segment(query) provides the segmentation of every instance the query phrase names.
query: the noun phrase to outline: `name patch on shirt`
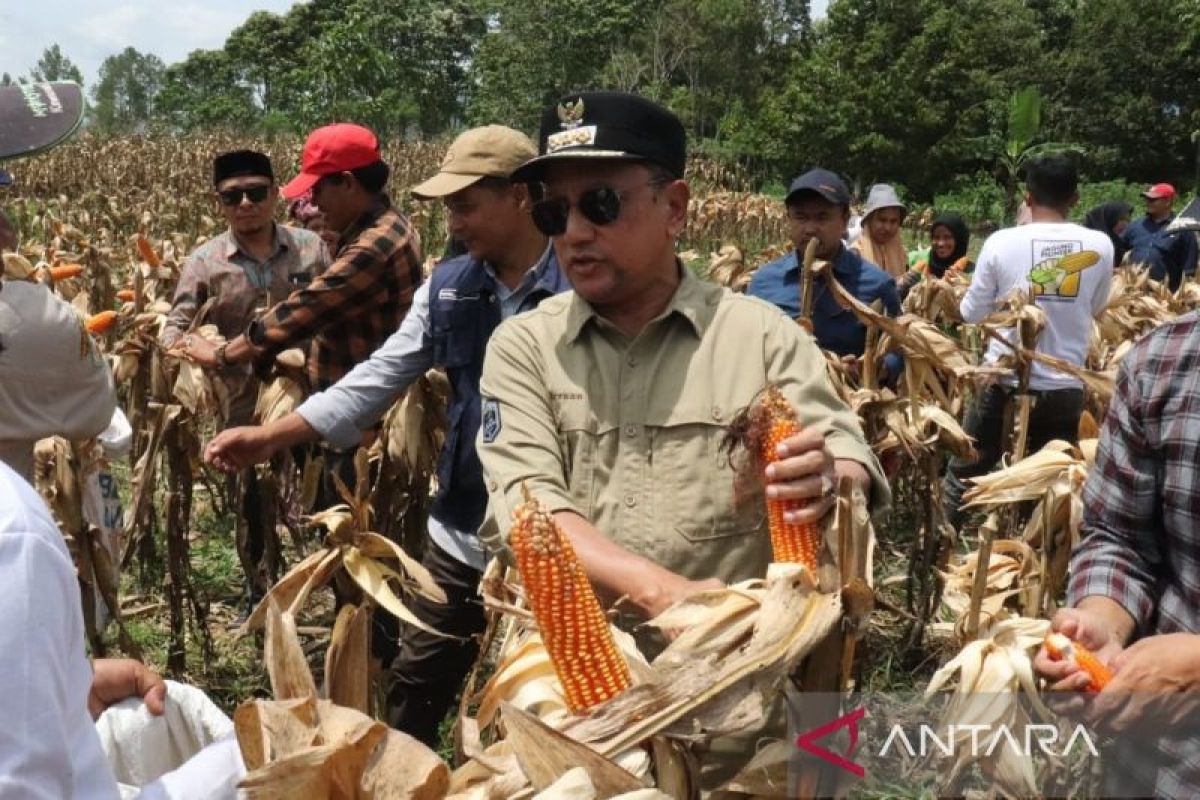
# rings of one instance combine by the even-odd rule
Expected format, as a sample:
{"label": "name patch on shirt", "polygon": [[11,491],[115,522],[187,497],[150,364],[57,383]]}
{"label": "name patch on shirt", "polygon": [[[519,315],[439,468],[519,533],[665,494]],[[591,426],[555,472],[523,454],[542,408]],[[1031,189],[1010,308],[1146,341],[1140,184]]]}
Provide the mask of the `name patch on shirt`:
{"label": "name patch on shirt", "polygon": [[500,432],[502,427],[500,410],[498,402],[494,399],[483,399],[481,429],[484,443],[493,443]]}
{"label": "name patch on shirt", "polygon": [[456,300],[458,296],[456,288],[443,288],[439,290],[438,299],[441,300]]}

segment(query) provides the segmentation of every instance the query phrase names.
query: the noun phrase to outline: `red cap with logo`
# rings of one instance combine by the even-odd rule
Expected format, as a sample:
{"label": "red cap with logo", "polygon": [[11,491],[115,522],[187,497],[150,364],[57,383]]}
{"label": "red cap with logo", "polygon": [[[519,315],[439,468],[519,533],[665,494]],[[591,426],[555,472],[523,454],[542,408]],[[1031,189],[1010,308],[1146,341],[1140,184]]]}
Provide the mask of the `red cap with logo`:
{"label": "red cap with logo", "polygon": [[301,172],[280,190],[286,199],[294,199],[310,191],[319,179],[325,176],[360,168],[379,161],[381,157],[377,138],[373,132],[362,126],[346,123],[338,123],[316,129],[307,138],[302,155]]}
{"label": "red cap with logo", "polygon": [[1153,199],[1173,198],[1177,195],[1174,187],[1168,183],[1157,183],[1141,194],[1144,198]]}

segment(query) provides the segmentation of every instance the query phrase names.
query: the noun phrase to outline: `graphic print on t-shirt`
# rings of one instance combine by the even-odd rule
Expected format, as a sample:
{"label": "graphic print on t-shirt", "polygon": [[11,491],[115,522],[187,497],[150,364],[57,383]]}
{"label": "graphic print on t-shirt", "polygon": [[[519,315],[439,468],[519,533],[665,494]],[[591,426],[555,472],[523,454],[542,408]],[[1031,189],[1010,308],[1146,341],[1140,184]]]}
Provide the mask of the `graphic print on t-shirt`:
{"label": "graphic print on t-shirt", "polygon": [[1033,266],[1028,277],[1035,296],[1042,298],[1054,298],[1073,299],[1078,297],[1081,283],[1080,272],[1100,262],[1100,254],[1094,251],[1081,249],[1082,245],[1079,241],[1043,240],[1034,239],[1032,243]]}

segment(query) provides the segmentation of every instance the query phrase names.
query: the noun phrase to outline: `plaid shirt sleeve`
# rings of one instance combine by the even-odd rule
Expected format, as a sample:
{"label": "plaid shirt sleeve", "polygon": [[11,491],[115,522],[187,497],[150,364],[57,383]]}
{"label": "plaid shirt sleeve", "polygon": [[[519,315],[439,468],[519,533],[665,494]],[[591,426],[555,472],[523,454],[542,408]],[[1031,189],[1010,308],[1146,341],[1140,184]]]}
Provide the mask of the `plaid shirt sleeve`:
{"label": "plaid shirt sleeve", "polygon": [[1160,514],[1162,464],[1148,445],[1144,430],[1145,411],[1137,378],[1147,368],[1144,348],[1134,348],[1122,363],[1115,392],[1101,433],[1096,460],[1085,487],[1083,537],[1072,556],[1068,594],[1069,604],[1076,605],[1087,596],[1104,596],[1118,603],[1131,615],[1141,633],[1148,632],[1155,613],[1158,593],[1156,589],[1165,571],[1161,549],[1162,523]]}
{"label": "plaid shirt sleeve", "polygon": [[[403,251],[405,260],[419,265],[412,232],[400,226],[377,226],[367,231],[341,252],[333,264],[307,286],[296,291],[259,318],[259,337],[252,337],[252,343],[262,348],[258,363],[268,363],[279,353],[312,336],[332,322],[359,319],[372,314],[385,293],[380,291],[390,259],[398,251]],[[420,270],[401,270],[402,278],[408,285],[400,287],[402,291],[413,289],[409,275],[420,275]]]}

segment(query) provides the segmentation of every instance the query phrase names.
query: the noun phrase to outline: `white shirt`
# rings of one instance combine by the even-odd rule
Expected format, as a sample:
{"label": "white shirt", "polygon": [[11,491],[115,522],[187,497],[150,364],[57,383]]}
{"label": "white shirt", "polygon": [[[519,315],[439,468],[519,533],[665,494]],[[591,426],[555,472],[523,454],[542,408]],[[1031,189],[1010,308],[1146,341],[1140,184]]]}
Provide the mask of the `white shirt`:
{"label": "white shirt", "polygon": [[[998,309],[1005,298],[1015,291],[1039,287],[1035,302],[1045,313],[1048,322],[1038,341],[1037,351],[1083,367],[1085,363],[1094,319],[1107,303],[1113,268],[1113,250],[1111,242],[1105,234],[1071,223],[1037,222],[996,232],[983,245],[969,289],[960,306],[960,311],[966,322],[977,323]],[[1079,380],[1035,361],[1030,372],[1030,389],[1049,390],[1081,387]],[[983,361],[990,364],[1013,351],[993,339],[989,344]],[[1017,331],[1009,328],[1005,333],[1010,342],[1017,343]],[[1080,253],[1064,268],[1060,267],[1063,257]]]}
{"label": "white shirt", "polygon": [[0,699],[0,797],[86,800],[118,797],[116,782],[87,709],[93,669],[85,656],[83,623],[76,572],[62,538],[40,496],[8,466],[0,462]]}
{"label": "white shirt", "polygon": [[46,286],[26,281],[4,280],[0,282],[0,458],[28,480],[32,477],[33,447],[38,439],[57,434],[73,441],[94,437],[108,427],[117,404],[111,371],[84,328],[79,314]]}

